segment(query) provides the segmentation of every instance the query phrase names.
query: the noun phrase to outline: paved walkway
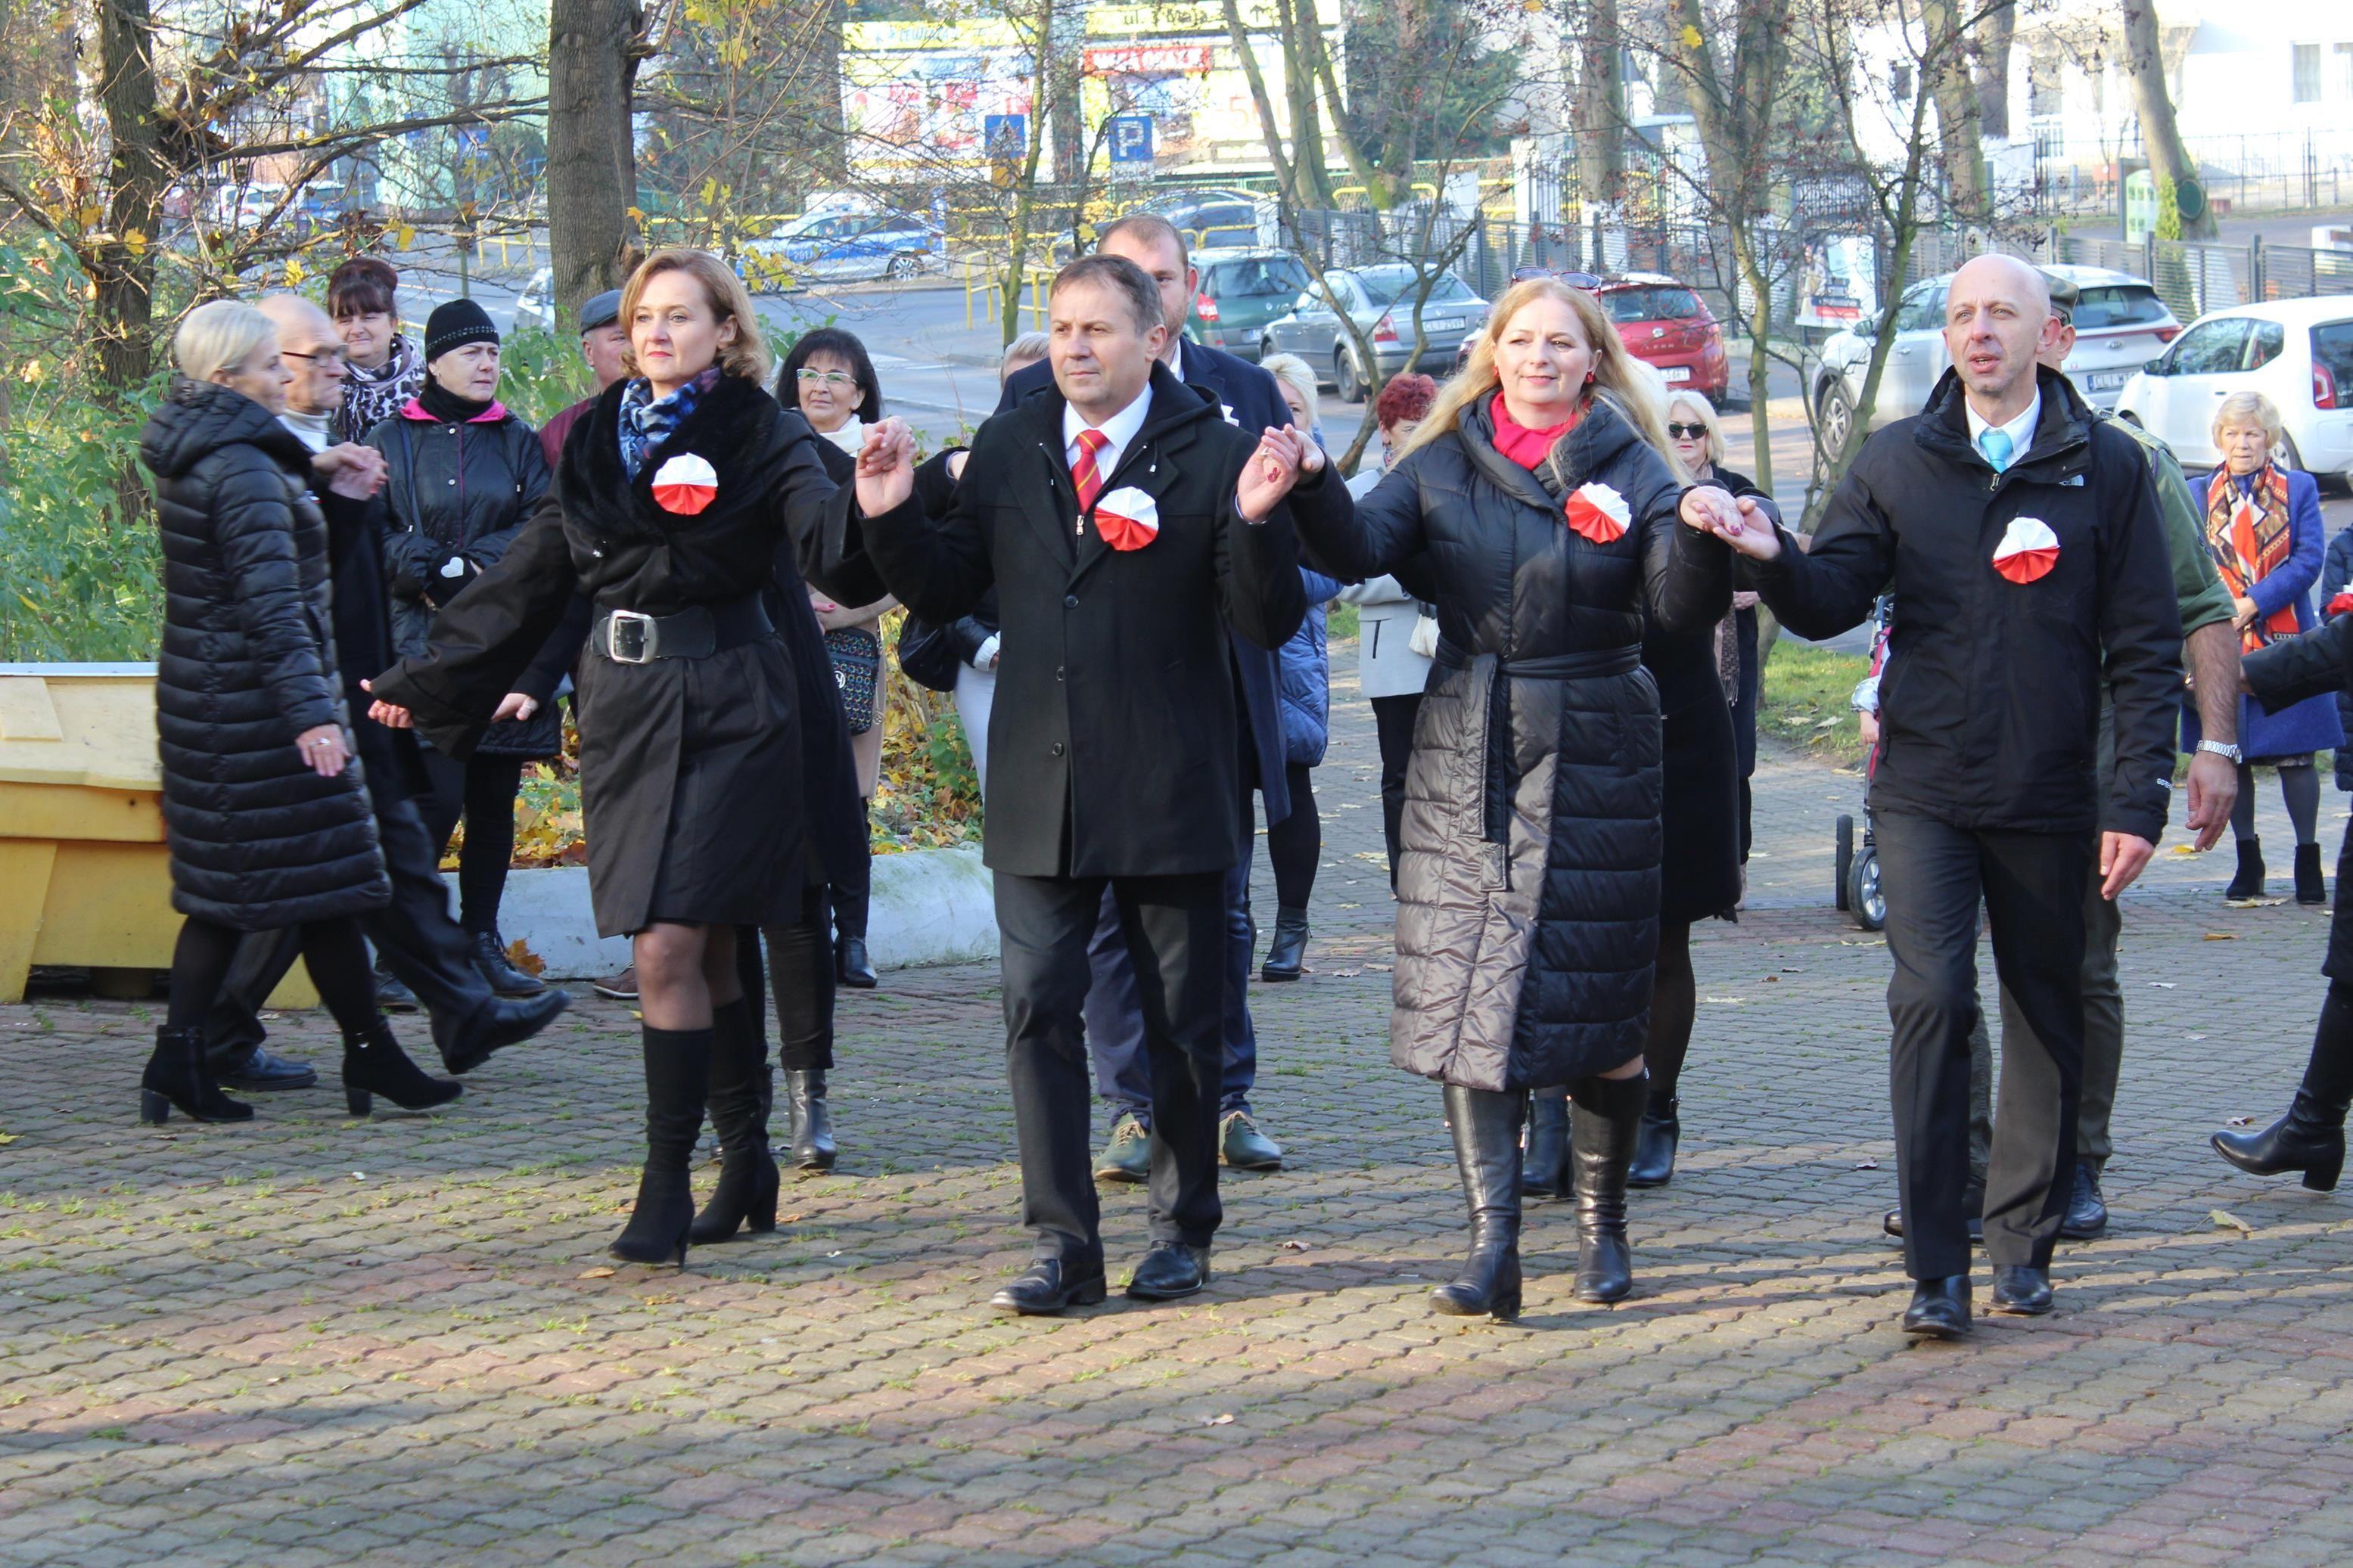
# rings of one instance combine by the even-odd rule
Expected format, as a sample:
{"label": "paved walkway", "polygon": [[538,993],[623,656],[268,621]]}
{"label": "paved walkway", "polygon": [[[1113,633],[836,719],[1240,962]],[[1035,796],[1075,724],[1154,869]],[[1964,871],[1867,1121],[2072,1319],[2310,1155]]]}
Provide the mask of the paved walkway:
{"label": "paved walkway", "polygon": [[[1831,826],[1860,784],[1800,761],[1772,762],[1758,782],[1760,847],[1747,917],[1700,933],[1701,1028],[1685,1086],[1687,1154],[1673,1186],[1633,1199],[1638,1294],[1614,1310],[1572,1300],[1573,1225],[1560,1205],[1531,1211],[1526,1317],[1512,1328],[1431,1317],[1422,1297],[1457,1259],[1464,1222],[1433,1088],[1386,1065],[1386,902],[1368,712],[1343,679],[1335,754],[1320,776],[1330,830],[1310,980],[1252,992],[1265,1047],[1259,1108],[1292,1156],[1282,1173],[1231,1177],[1213,1290],[1173,1308],[1112,1303],[1056,1322],[995,1319],[979,1302],[1023,1258],[992,969],[900,973],[843,1006],[842,1171],[790,1187],[776,1236],[693,1252],[688,1273],[611,1267],[602,1252],[634,1190],[638,1067],[629,1013],[586,995],[553,1037],[500,1058],[446,1116],[348,1121],[332,1089],[263,1099],[257,1121],[233,1128],[136,1126],[132,1079],[158,1009],[53,997],[0,1011],[0,1562],[54,1563],[2343,1563],[2353,1553],[2353,1201],[2237,1175],[2201,1146],[2221,1117],[2275,1111],[2292,1085],[2318,998],[2322,918],[2295,907],[2224,910],[2217,860],[2168,858],[2130,907],[2124,966],[2133,1032],[2116,1128],[2112,1237],[2062,1252],[2054,1317],[1989,1321],[1964,1345],[1910,1345],[1894,1328],[1906,1287],[1877,1218],[1894,1192],[1883,1060],[1885,951],[1829,909]],[[1116,1188],[1104,1205],[1115,1271],[1142,1249],[1142,1194]],[[332,1069],[325,1028],[288,1019],[280,1038]]]}

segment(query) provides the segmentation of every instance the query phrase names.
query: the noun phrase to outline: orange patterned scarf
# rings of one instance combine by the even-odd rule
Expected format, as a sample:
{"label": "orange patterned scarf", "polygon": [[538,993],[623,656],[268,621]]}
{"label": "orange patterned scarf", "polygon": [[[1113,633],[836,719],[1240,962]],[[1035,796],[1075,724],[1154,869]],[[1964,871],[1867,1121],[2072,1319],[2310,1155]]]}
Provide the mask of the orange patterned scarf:
{"label": "orange patterned scarf", "polygon": [[[2249,597],[2252,584],[2266,577],[2291,556],[2293,544],[2287,483],[2284,474],[2269,463],[2246,479],[2244,489],[2225,468],[2217,469],[2210,481],[2206,520],[2207,542],[2221,578],[2234,597]],[[2250,626],[2243,637],[2244,651],[2257,650],[2280,636],[2294,636],[2298,630],[2293,604]]]}

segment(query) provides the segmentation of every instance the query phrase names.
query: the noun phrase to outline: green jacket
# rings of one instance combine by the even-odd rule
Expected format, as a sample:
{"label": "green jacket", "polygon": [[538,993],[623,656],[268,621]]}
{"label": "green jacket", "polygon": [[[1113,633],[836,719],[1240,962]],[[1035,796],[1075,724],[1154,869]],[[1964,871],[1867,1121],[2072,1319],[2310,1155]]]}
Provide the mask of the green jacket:
{"label": "green jacket", "polygon": [[2204,512],[2170,447],[2130,420],[2112,419],[2107,422],[2134,439],[2143,450],[2155,488],[2185,637],[2207,626],[2233,619],[2233,597],[2221,581],[2204,542]]}

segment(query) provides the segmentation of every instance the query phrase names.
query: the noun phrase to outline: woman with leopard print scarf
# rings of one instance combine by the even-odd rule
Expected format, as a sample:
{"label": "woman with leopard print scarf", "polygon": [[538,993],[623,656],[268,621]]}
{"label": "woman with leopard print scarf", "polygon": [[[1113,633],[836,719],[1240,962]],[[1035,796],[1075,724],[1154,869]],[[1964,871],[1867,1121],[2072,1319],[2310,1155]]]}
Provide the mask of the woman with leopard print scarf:
{"label": "woman with leopard print scarf", "polygon": [[343,340],[348,371],[334,431],[336,440],[362,441],[379,422],[396,416],[421,389],[426,376],[424,359],[416,343],[400,333],[396,304],[397,273],[390,265],[374,257],[357,257],[337,268],[328,283],[327,307]]}

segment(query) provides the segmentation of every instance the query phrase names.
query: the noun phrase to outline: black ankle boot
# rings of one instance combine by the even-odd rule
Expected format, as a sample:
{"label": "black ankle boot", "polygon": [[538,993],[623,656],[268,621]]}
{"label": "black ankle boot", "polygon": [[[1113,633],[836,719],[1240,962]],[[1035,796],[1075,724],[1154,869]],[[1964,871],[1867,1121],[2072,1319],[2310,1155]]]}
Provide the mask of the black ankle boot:
{"label": "black ankle boot", "polygon": [[722,1152],[722,1171],[713,1194],[691,1226],[690,1240],[704,1245],[732,1237],[746,1226],[754,1234],[774,1231],[780,1183],[779,1170],[769,1149],[763,1083],[767,1077],[766,1044],[754,1024],[750,1004],[741,999],[714,1009],[713,1041],[707,1108]]}
{"label": "black ankle boot", "polygon": [[635,1205],[628,1226],[608,1247],[609,1255],[625,1261],[656,1263],[674,1260],[682,1268],[694,1213],[688,1171],[710,1089],[715,1029],[667,1030],[647,1026],[640,1032],[647,1091],[647,1156]]}
{"label": "black ankle boot", "polygon": [[201,1026],[175,1030],[158,1028],[154,1048],[142,1077],[141,1116],[143,1122],[162,1125],[174,1107],[191,1119],[206,1123],[250,1120],[253,1107],[223,1094],[209,1066]]}
{"label": "black ankle boot", "polygon": [[424,1110],[451,1101],[462,1095],[464,1086],[453,1080],[429,1077],[406,1057],[386,1020],[379,1016],[364,1032],[345,1032],[342,1073],[349,1112],[356,1118],[371,1114],[374,1095],[381,1094],[406,1110]]}
{"label": "black ankle boot", "polygon": [[2252,1173],[2266,1176],[2298,1172],[2305,1188],[2324,1193],[2334,1190],[2341,1173],[2345,1152],[2346,1104],[2327,1105],[2300,1089],[2288,1113],[2265,1129],[2244,1132],[2221,1131],[2211,1135],[2211,1144],[2227,1161]]}
{"label": "black ankle boot", "polygon": [[2298,844],[2295,851],[2295,902],[2304,905],[2321,905],[2327,902],[2327,892],[2322,864],[2320,845],[2316,844]]}
{"label": "black ankle boot", "polygon": [[1575,1279],[1575,1293],[1582,1300],[1610,1303],[1625,1298],[1631,1289],[1630,1256],[1626,1232],[1625,1197],[1629,1172],[1648,1100],[1647,1074],[1625,1079],[1587,1078],[1571,1088],[1571,1120],[1580,1258]]}
{"label": "black ankle boot", "polygon": [[1432,1310],[1451,1316],[1486,1316],[1505,1321],[1518,1316],[1522,1299],[1522,1276],[1518,1243],[1521,1217],[1520,1130],[1525,1096],[1519,1091],[1495,1092],[1449,1085],[1444,1089],[1444,1103],[1472,1218],[1471,1249],[1463,1270],[1453,1281],[1432,1291]]}
{"label": "black ankle boot", "polygon": [[1304,953],[1310,932],[1307,912],[1304,909],[1281,908],[1269,950],[1261,969],[1261,981],[1268,983],[1296,981],[1303,973]]}
{"label": "black ankle boot", "polygon": [[1567,1097],[1562,1093],[1539,1090],[1531,1093],[1527,1109],[1526,1135],[1521,1184],[1523,1194],[1567,1199],[1572,1190],[1569,1171],[1569,1121]]}
{"label": "black ankle boot", "polygon": [[2236,839],[2238,861],[2236,873],[2225,891],[2226,899],[2240,900],[2263,897],[2265,879],[2265,867],[2261,852],[2259,837]]}
{"label": "black ankle boot", "polygon": [[787,1069],[784,1073],[792,1126],[791,1157],[797,1167],[804,1171],[828,1172],[836,1163],[837,1149],[830,1121],[826,1070],[822,1069]]}
{"label": "black ankle boot", "polygon": [[1628,1186],[1634,1188],[1653,1188],[1666,1185],[1672,1177],[1680,1134],[1679,1101],[1675,1097],[1649,1097],[1639,1131],[1635,1155],[1628,1175]]}

